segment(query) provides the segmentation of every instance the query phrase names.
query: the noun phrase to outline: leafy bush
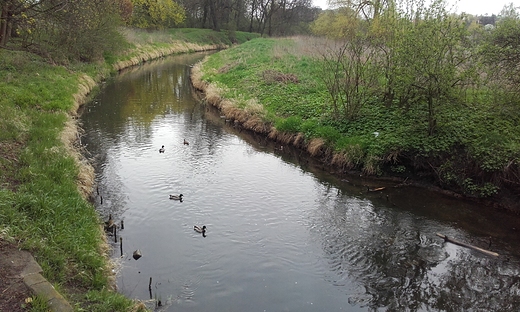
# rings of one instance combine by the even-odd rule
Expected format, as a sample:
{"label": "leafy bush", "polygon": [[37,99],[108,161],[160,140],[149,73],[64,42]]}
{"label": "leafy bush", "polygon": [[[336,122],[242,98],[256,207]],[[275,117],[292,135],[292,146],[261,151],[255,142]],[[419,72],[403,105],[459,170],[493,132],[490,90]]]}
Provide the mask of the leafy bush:
{"label": "leafy bush", "polygon": [[467,178],[463,181],[462,185],[464,189],[465,193],[474,195],[480,197],[488,197],[494,195],[498,193],[499,188],[491,183],[484,183],[483,185],[479,185],[475,184],[471,178]]}

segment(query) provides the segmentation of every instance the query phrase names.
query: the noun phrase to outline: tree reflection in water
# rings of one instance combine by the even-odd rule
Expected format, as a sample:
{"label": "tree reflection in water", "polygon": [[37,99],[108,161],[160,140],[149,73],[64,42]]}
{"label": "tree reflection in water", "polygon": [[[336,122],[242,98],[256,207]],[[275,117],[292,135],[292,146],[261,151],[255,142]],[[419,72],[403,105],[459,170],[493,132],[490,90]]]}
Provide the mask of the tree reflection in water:
{"label": "tree reflection in water", "polygon": [[[311,236],[301,235],[301,240],[280,240],[260,235],[260,241],[273,243],[274,248],[257,254],[251,249],[252,258],[261,260],[265,253],[271,255],[280,250],[276,242],[291,245],[310,239],[315,243],[307,251],[312,257],[316,246],[318,262],[326,261],[326,282],[311,280],[308,292],[304,293],[299,289],[282,295],[274,291],[267,301],[257,295],[266,289],[255,289],[255,284],[236,273],[219,309],[213,295],[213,285],[199,286],[197,311],[227,310],[229,300],[248,300],[244,307],[255,301],[275,308],[278,300],[283,300],[289,311],[306,310],[299,300],[300,296],[313,296],[325,303],[332,298],[330,307],[343,307],[345,293],[353,307],[376,311],[520,311],[519,262],[520,254],[516,249],[518,233],[507,232],[513,227],[513,221],[504,220],[491,222],[485,217],[471,218],[471,213],[435,198],[429,198],[421,192],[414,203],[412,189],[394,189],[390,203],[383,198],[366,198],[377,194],[367,194],[358,182],[342,185],[336,180],[327,187],[327,180],[333,179],[319,166],[289,147],[274,151],[285,161],[297,166],[303,173],[312,172],[319,195],[311,197],[308,211],[302,208],[300,202],[279,213],[291,217],[296,208],[298,227],[305,223]],[[163,191],[164,185],[190,185],[186,181],[199,176],[203,184],[224,179],[229,171],[217,179],[217,170],[226,158],[236,156],[227,152],[229,144],[222,144],[222,133],[232,133],[245,139],[253,146],[257,137],[247,138],[247,132],[231,126],[210,109],[195,102],[188,78],[189,69],[183,56],[174,60],[182,65],[170,64],[167,59],[130,70],[114,79],[122,83],[108,84],[96,103],[87,107],[94,113],[82,121],[89,134],[84,140],[98,165],[98,184],[105,201],[99,209],[118,218],[132,205],[135,210],[125,216],[137,224],[150,216],[138,203],[142,198],[129,199],[127,189],[141,189],[145,181],[152,185],[143,196],[147,200],[145,205],[170,193],[170,189]],[[467,242],[476,237],[493,236],[501,246],[496,249],[502,256],[496,259],[450,244],[445,244],[435,233],[441,233]],[[160,158],[155,166],[134,166],[127,171],[118,168],[143,157],[150,150],[158,157],[157,147],[165,144],[168,158]],[[299,253],[282,251],[279,259],[290,267],[307,270],[309,266],[298,267]],[[198,266],[194,272],[213,279],[230,278],[226,270],[234,271],[237,267],[224,265],[217,276],[210,270],[201,273]],[[189,274],[194,259],[178,257],[173,271]],[[253,219],[264,216],[264,206],[250,207],[247,216]],[[138,230],[146,227],[128,226],[126,235],[136,239],[145,235]],[[234,220],[233,210],[214,208],[219,218]],[[183,284],[170,283],[160,289],[175,294]],[[190,139],[190,149],[180,148],[177,154],[172,153],[185,137]],[[262,138],[256,149],[269,152],[269,142]],[[337,285],[341,295],[327,297],[331,285]],[[434,203],[436,209],[427,208],[417,211],[425,202]],[[214,242],[228,248],[226,236]],[[156,248],[158,254],[170,250],[150,244],[151,249]],[[128,285],[141,279],[128,274]],[[258,275],[278,275],[265,268]],[[189,310],[193,292],[187,305],[179,304],[178,308]],[[243,287],[244,293],[235,292],[234,282]],[[287,198],[279,198],[273,208],[287,202]],[[160,272],[171,265],[168,261],[158,266]],[[175,177],[163,179],[168,167]],[[322,274],[319,269],[302,279]],[[228,256],[229,249],[223,249],[222,259]],[[215,194],[200,194],[199,199],[204,203],[203,197]],[[257,155],[254,149],[246,149],[253,156]],[[170,213],[170,201],[168,205],[163,214]],[[239,222],[248,224],[246,218],[240,217]],[[248,202],[250,190],[244,188]],[[166,233],[173,228],[168,221]],[[248,183],[251,178],[247,176],[242,183]],[[177,235],[182,232],[182,227],[177,227]],[[200,191],[197,184],[191,191]],[[187,263],[179,270],[182,260]],[[140,176],[134,181],[128,177]],[[189,234],[193,232],[190,221]],[[240,257],[244,252],[233,255]],[[248,286],[252,292],[245,292]]]}
{"label": "tree reflection in water", "polygon": [[323,196],[319,210],[313,211],[309,226],[313,237],[321,242],[331,269],[337,275],[328,278],[336,285],[342,285],[342,281],[352,280],[362,285],[363,289],[355,294],[348,294],[350,303],[363,305],[373,311],[382,309],[389,311],[520,311],[520,283],[518,262],[508,261],[504,257],[494,258],[447,243],[435,236],[436,232],[464,234],[444,224],[423,218],[405,211],[374,206],[370,201],[353,197],[339,196]]}

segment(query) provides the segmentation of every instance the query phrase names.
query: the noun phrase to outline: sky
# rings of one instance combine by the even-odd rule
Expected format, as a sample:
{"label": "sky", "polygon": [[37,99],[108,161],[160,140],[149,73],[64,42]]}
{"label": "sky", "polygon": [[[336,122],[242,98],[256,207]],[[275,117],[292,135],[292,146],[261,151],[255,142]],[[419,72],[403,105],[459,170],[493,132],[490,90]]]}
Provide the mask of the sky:
{"label": "sky", "polygon": [[[448,3],[452,4],[456,4],[458,9],[455,11],[459,13],[464,12],[469,14],[476,15],[483,15],[487,13],[489,15],[495,14],[498,15],[504,6],[504,5],[517,2],[516,6],[520,6],[520,4],[518,4],[518,0],[458,0],[448,0]],[[314,5],[326,9],[327,7],[327,0],[312,0]]]}

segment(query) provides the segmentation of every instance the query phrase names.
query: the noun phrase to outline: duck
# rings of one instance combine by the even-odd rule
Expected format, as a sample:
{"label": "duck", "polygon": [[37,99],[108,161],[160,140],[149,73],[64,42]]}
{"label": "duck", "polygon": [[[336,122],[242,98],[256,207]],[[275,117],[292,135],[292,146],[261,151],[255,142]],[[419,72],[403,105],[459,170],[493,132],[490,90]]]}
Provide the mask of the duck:
{"label": "duck", "polygon": [[159,153],[164,153],[165,152],[164,145],[161,145],[163,146],[159,149]]}
{"label": "duck", "polygon": [[206,229],[206,227],[204,224],[202,227],[195,225],[194,228],[195,231],[199,233],[205,233]]}
{"label": "duck", "polygon": [[184,139],[183,144],[185,145],[189,145],[189,143],[190,142],[186,141],[186,139]]}
{"label": "duck", "polygon": [[183,194],[178,194],[180,195],[169,195],[169,199],[172,200],[182,200]]}
{"label": "duck", "polygon": [[115,226],[114,221],[111,214],[109,214],[109,218],[106,222],[105,220],[105,231],[112,231],[113,227]]}

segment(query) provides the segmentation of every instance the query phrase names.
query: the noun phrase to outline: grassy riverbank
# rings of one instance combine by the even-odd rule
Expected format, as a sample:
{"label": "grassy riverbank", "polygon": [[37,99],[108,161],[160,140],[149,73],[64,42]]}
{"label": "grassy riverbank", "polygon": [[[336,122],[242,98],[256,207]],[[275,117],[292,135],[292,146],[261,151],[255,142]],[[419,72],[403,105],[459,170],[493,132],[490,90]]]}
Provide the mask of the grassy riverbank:
{"label": "grassy riverbank", "polygon": [[[74,117],[79,106],[86,101],[87,96],[102,79],[122,68],[167,54],[200,51],[224,47],[251,39],[254,34],[215,32],[209,30],[177,29],[163,32],[126,31],[127,50],[121,55],[106,55],[104,61],[95,63],[77,63],[57,66],[49,63],[42,57],[23,51],[0,50],[0,154],[0,238],[30,251],[42,267],[46,278],[65,296],[78,311],[122,311],[139,310],[143,307],[111,290],[112,277],[101,220],[88,198],[94,184],[94,173],[91,166],[86,163],[78,152],[77,139],[78,135]],[[46,311],[45,307],[32,309]]]}
{"label": "grassy riverbank", "polygon": [[441,107],[437,113],[439,122],[434,136],[428,133],[428,119],[425,112],[418,107],[403,107],[387,105],[376,96],[363,106],[355,119],[341,120],[334,118],[330,95],[323,79],[323,43],[309,38],[281,39],[258,39],[211,56],[202,64],[195,68],[194,83],[198,88],[205,90],[208,101],[221,108],[226,116],[240,123],[246,128],[263,133],[284,144],[292,144],[305,149],[312,155],[318,157],[340,171],[359,170],[368,175],[380,176],[388,175],[425,181],[471,197],[491,199],[520,212],[517,199],[519,179],[515,174],[519,165],[520,147],[517,139],[520,135],[519,115],[507,113],[507,107],[497,108],[495,104],[485,100],[486,94],[474,95],[473,102]]}

